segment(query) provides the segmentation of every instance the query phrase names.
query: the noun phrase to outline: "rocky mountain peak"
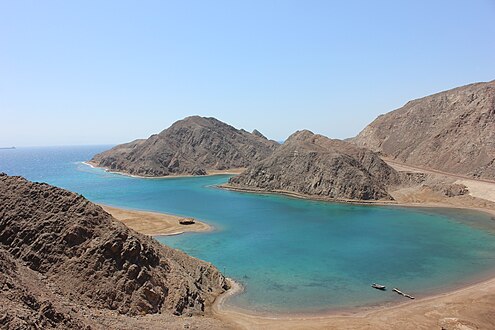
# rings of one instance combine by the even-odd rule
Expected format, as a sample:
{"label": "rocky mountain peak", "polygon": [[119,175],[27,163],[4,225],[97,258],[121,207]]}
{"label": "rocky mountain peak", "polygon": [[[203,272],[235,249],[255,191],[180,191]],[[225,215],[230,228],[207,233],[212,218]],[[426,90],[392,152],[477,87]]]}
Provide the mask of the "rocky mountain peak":
{"label": "rocky mountain peak", "polygon": [[425,167],[458,174],[487,179],[495,179],[495,81],[483,83],[477,83],[452,89],[415,100],[409,102],[401,108],[380,116],[367,126],[352,141],[357,145],[368,148],[400,162],[416,166]]}
{"label": "rocky mountain peak", "polygon": [[90,163],[114,171],[143,176],[163,176],[181,174],[204,175],[210,170],[221,170],[246,167],[250,164],[265,158],[271,154],[279,145],[277,142],[269,140],[261,136],[237,129],[216,119],[197,116],[192,116],[178,121],[157,135],[152,136],[146,140],[138,140],[130,143],[119,145],[94,157]]}
{"label": "rocky mountain peak", "polygon": [[252,133],[252,134],[261,138],[266,139],[266,138],[261,132],[256,129],[254,129]]}
{"label": "rocky mountain peak", "polygon": [[288,143],[286,142],[301,141],[306,140],[310,138],[313,138],[315,135],[312,131],[305,129],[301,130],[299,130],[290,135],[285,142]]}

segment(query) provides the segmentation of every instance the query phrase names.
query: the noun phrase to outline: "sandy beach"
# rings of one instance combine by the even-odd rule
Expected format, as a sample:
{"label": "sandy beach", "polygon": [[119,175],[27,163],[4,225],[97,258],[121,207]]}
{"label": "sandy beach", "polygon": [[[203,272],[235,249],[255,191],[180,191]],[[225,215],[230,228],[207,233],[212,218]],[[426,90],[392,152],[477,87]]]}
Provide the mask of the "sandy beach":
{"label": "sandy beach", "polygon": [[[152,176],[154,177],[147,176],[143,176],[131,174],[124,172],[113,171],[110,169],[103,167],[96,166],[96,165],[89,161],[82,163],[93,168],[98,168],[103,170],[109,173],[127,176],[129,177],[147,179],[158,179],[179,178],[198,177],[198,175],[179,174],[175,174],[166,176]],[[220,170],[210,169],[206,170],[207,174],[202,176],[228,175],[236,175],[241,173],[247,168],[231,168],[233,169]]]}
{"label": "sandy beach", "polygon": [[473,329],[493,329],[495,325],[495,315],[492,310],[495,303],[495,279],[493,279],[447,293],[385,307],[378,307],[365,311],[349,314],[330,313],[317,316],[261,316],[237,311],[224,305],[224,301],[239,288],[234,283],[232,292],[228,292],[218,299],[213,308],[214,317],[236,325],[239,329],[412,329],[462,329],[466,330]]}
{"label": "sandy beach", "polygon": [[152,236],[169,235],[175,235],[187,232],[201,232],[213,230],[213,227],[205,223],[199,221],[195,219],[195,223],[188,225],[180,225],[179,220],[184,218],[182,217],[168,214],[144,211],[128,210],[104,205],[100,205],[105,211],[109,213],[115,218],[134,230],[143,234]]}

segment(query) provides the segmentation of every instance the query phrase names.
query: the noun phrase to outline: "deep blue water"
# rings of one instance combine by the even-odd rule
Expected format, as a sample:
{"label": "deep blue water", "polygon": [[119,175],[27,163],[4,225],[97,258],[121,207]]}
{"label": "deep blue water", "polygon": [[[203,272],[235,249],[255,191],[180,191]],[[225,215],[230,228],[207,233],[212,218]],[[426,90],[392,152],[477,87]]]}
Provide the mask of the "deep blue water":
{"label": "deep blue water", "polygon": [[127,208],[156,211],[195,217],[215,226],[216,230],[210,233],[201,233],[157,238],[162,242],[212,263],[245,286],[246,291],[230,300],[231,305],[261,311],[316,311],[367,305],[395,301],[403,299],[390,291],[382,292],[370,288],[370,282],[376,282],[397,287],[418,297],[436,291],[444,290],[487,275],[495,269],[495,230],[493,220],[485,214],[460,210],[365,206],[310,201],[272,195],[249,194],[222,190],[213,186],[228,181],[228,176],[164,179],[140,179],[107,173],[99,169],[93,169],[81,163],[109,146],[85,147],[21,148],[14,150],[0,150],[0,170],[11,175],[22,175],[31,180],[47,182],[82,194],[95,202]]}

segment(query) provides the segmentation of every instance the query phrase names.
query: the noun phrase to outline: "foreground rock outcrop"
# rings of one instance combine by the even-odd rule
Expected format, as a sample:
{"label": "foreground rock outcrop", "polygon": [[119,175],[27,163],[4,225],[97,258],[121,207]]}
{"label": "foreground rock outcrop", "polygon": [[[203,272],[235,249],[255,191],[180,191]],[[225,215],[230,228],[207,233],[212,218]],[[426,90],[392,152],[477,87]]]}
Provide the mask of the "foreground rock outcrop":
{"label": "foreground rock outcrop", "polygon": [[[167,314],[202,314],[218,295],[228,288],[227,282],[221,273],[212,265],[160,244],[151,238],[134,232],[115,220],[100,207],[88,201],[82,196],[46,184],[29,182],[23,178],[0,174],[0,289],[0,326],[7,328],[80,328],[91,323],[77,312],[81,307],[112,311],[120,315]],[[68,310],[67,305],[78,306]]]}
{"label": "foreground rock outcrop", "polygon": [[179,121],[160,133],[145,140],[138,140],[125,144],[120,145],[97,155],[89,162],[94,165],[114,171],[143,176],[164,176],[181,174],[196,175],[204,175],[209,170],[222,170],[246,167],[254,162],[268,157],[278,146],[277,142],[269,140],[256,130],[252,133],[237,129],[214,118],[192,116]]}
{"label": "foreground rock outcrop", "polygon": [[392,199],[387,190],[389,186],[396,185],[402,181],[400,175],[383,161],[374,153],[366,149],[357,147],[349,143],[339,140],[335,140],[304,130],[295,133],[268,158],[250,167],[242,174],[230,179],[228,186],[233,188],[250,189],[257,189],[275,192],[290,192],[309,196],[335,199],[368,200]]}
{"label": "foreground rock outcrop", "polygon": [[385,156],[407,164],[435,169],[447,172],[485,179],[495,179],[495,81],[484,83],[477,83],[457,88],[408,102],[404,107],[380,116],[370,124],[351,141],[359,146],[368,148]]}
{"label": "foreground rock outcrop", "polygon": [[3,329],[42,329],[51,328],[84,329],[88,326],[88,322],[66,308],[53,296],[34,272],[20,263],[8,252],[4,248],[0,247],[0,327]]}

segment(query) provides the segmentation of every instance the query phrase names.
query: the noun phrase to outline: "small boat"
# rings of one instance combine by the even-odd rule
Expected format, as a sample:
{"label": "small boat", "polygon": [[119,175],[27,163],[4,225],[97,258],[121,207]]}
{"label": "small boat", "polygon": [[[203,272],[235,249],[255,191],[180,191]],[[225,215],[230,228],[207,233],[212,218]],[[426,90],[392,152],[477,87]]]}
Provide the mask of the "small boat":
{"label": "small boat", "polygon": [[386,286],[374,283],[370,286],[372,287],[379,290],[384,290],[382,291],[386,290]]}
{"label": "small boat", "polygon": [[190,225],[195,224],[195,220],[192,218],[183,218],[179,219],[179,224],[184,225]]}
{"label": "small boat", "polygon": [[401,295],[410,299],[414,299],[416,298],[412,296],[401,291],[397,288],[393,288],[393,292],[394,291],[400,295]]}

